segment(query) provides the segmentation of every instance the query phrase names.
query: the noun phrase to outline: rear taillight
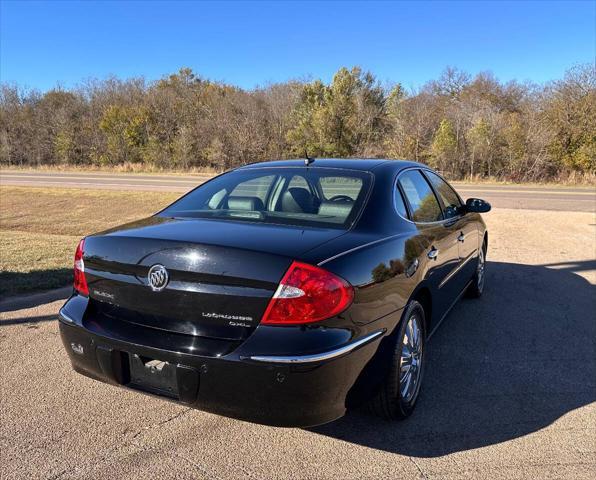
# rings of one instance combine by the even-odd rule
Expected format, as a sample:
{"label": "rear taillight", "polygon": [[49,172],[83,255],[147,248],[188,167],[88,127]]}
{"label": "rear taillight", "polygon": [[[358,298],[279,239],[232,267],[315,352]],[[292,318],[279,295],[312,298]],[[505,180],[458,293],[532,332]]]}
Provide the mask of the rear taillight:
{"label": "rear taillight", "polygon": [[78,291],[80,294],[88,296],[89,295],[89,291],[87,283],[84,272],[84,260],[83,262],[84,246],[85,241],[83,238],[79,243],[76,250],[75,254],[74,265],[74,289]]}
{"label": "rear taillight", "polygon": [[345,310],[352,302],[354,294],[353,287],[343,279],[319,267],[294,261],[282,279],[263,316],[260,324],[271,325],[283,325],[312,323],[333,317]]}

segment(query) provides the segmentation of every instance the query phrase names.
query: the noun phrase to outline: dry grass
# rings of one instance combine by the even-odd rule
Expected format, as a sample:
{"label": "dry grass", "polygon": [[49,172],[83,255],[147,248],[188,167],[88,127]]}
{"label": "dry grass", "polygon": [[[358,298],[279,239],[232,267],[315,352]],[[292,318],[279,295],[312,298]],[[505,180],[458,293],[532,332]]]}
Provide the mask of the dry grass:
{"label": "dry grass", "polygon": [[79,237],[75,236],[43,234],[35,234],[24,232],[1,231],[2,239],[0,243],[0,292],[2,298],[25,292],[61,287],[69,283],[72,279],[72,270],[69,265],[72,263],[73,249]]}
{"label": "dry grass", "polygon": [[23,171],[32,172],[36,171],[47,172],[70,172],[74,173],[85,172],[108,173],[127,173],[150,174],[194,175],[214,176],[221,173],[223,170],[205,167],[199,168],[195,167],[185,168],[164,168],[145,164],[131,162],[112,166],[84,165],[79,166],[62,164],[33,166],[27,165],[22,166],[2,164],[1,166],[2,170],[11,171]]}
{"label": "dry grass", "polygon": [[70,282],[74,250],[79,239],[84,236],[107,228],[149,215],[164,207],[178,197],[177,193],[133,192],[47,188],[34,188],[1,186],[0,193],[0,297],[63,286]]}
{"label": "dry grass", "polygon": [[534,186],[563,187],[589,187],[594,188],[596,185],[596,174],[587,173],[585,174],[577,174],[561,175],[555,179],[549,179],[540,181],[526,182],[518,182],[510,180],[506,180],[498,177],[484,177],[476,176],[452,180],[447,174],[446,178],[454,183],[463,184],[482,185],[486,184],[505,185]]}

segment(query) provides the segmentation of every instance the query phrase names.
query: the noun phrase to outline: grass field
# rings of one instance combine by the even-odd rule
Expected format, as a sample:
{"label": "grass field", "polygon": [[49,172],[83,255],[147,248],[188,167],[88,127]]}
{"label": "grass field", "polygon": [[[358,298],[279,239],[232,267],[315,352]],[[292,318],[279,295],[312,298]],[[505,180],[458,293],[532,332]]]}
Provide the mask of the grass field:
{"label": "grass field", "polygon": [[127,192],[49,188],[30,188],[2,186],[0,190],[0,298],[67,285],[71,281],[73,257],[78,240],[86,235],[154,213],[168,204],[180,195],[175,193],[143,192]]}

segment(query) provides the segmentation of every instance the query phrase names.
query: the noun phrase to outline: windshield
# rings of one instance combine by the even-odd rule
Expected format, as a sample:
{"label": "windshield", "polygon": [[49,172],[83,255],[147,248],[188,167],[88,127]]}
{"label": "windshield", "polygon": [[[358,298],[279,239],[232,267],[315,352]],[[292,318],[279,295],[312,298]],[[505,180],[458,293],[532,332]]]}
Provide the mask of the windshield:
{"label": "windshield", "polygon": [[159,213],[160,216],[190,218],[214,218],[226,220],[241,220],[265,223],[278,223],[290,225],[341,228],[349,228],[357,217],[363,206],[370,187],[372,175],[366,172],[340,169],[308,168],[255,168],[233,171],[217,177],[192,191]]}

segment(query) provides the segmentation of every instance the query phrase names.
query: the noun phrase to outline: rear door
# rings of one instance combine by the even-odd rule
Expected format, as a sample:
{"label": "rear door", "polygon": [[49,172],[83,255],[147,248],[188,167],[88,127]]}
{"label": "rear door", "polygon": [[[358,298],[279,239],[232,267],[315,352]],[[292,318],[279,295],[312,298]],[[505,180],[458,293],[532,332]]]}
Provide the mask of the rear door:
{"label": "rear door", "polygon": [[419,238],[425,248],[422,262],[426,262],[427,270],[427,279],[433,290],[436,305],[441,311],[449,307],[459,292],[450,278],[458,269],[460,261],[457,237],[458,233],[453,223],[444,220],[443,211],[437,198],[429,183],[420,170],[414,169],[402,173],[398,179],[398,185],[406,201],[409,218],[417,225]]}

